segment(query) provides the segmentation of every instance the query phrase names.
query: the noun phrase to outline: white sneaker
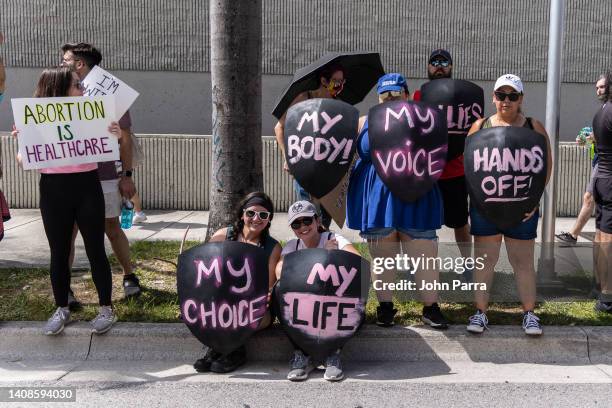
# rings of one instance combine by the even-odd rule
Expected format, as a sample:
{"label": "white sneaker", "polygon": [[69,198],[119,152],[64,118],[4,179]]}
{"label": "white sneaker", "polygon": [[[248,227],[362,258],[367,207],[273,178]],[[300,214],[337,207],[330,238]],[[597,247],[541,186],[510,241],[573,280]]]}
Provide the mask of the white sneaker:
{"label": "white sneaker", "polygon": [[291,371],[287,374],[287,379],[291,381],[302,381],[308,378],[308,374],[314,369],[310,357],[305,355],[302,351],[298,350],[294,350],[294,356],[291,362]]}
{"label": "white sneaker", "polygon": [[45,326],[44,330],[44,334],[49,335],[56,335],[62,332],[65,326],[70,320],[70,311],[61,307],[58,307],[52,316],[48,320]]}
{"label": "white sneaker", "polygon": [[133,218],[132,222],[135,223],[139,223],[143,222],[147,220],[147,218],[146,214],[142,211],[138,212],[135,212]]}
{"label": "white sneaker", "polygon": [[97,334],[101,334],[105,333],[110,330],[113,324],[117,321],[117,317],[111,307],[103,306],[105,307],[100,307],[100,310],[97,316],[91,321],[92,327],[92,332]]}
{"label": "white sneaker", "polygon": [[341,381],[344,377],[340,356],[340,350],[338,350],[326,358],[325,366],[324,379],[328,381]]}
{"label": "white sneaker", "polygon": [[470,317],[468,324],[466,328],[468,332],[479,334],[483,333],[488,327],[488,319],[485,313],[480,310],[477,310],[476,314]]}
{"label": "white sneaker", "polygon": [[540,322],[539,324],[539,319],[532,311],[524,312],[523,324],[522,325],[526,335],[538,336],[541,335],[543,331]]}

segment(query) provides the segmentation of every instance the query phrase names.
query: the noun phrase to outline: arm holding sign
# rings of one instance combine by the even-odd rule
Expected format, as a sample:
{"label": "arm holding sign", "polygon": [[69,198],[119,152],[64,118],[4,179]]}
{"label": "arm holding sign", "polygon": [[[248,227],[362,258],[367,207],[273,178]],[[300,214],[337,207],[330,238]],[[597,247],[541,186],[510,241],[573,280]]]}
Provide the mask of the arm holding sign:
{"label": "arm holding sign", "polygon": [[358,130],[358,134],[360,134],[367,119],[367,115],[364,115],[359,118]]}
{"label": "arm holding sign", "polygon": [[[277,270],[277,266],[281,261],[281,252],[282,250],[280,244],[276,244],[269,258],[269,290],[270,288],[269,297],[271,292],[274,285],[278,279],[276,271]],[[271,300],[268,298],[268,302]]]}
{"label": "arm holding sign", "polygon": [[532,119],[533,127],[536,132],[541,134],[545,138],[547,147],[547,167],[546,184],[548,184],[552,171],[552,157],[551,148],[550,144],[549,137],[543,125],[536,119]]}
{"label": "arm holding sign", "polygon": [[128,110],[120,120],[119,123],[121,135],[120,142],[120,159],[122,163],[122,167],[123,173],[119,182],[119,189],[122,196],[129,199],[136,194],[136,190],[135,185],[131,176],[126,175],[125,171],[131,171],[133,168],[133,147],[131,135],[131,121]]}
{"label": "arm holding sign", "polygon": [[[545,129],[543,125],[536,119],[532,119],[532,122],[534,130],[544,136],[546,141],[547,149],[547,165],[546,184],[548,184],[552,170],[552,156],[549,138]],[[539,205],[530,212],[525,214],[524,222],[530,219],[535,213],[538,209]]]}
{"label": "arm holding sign", "polygon": [[208,242],[212,243],[213,242],[222,242],[226,240],[226,237],[228,228],[222,228],[218,230],[217,230],[209,240]]}
{"label": "arm holding sign", "polygon": [[[288,172],[289,170],[288,166],[285,159],[284,127],[286,115],[286,111],[276,125],[274,129],[276,141],[281,152],[283,159],[283,170]],[[290,105],[291,106],[308,99],[308,92],[302,92],[294,99]]]}

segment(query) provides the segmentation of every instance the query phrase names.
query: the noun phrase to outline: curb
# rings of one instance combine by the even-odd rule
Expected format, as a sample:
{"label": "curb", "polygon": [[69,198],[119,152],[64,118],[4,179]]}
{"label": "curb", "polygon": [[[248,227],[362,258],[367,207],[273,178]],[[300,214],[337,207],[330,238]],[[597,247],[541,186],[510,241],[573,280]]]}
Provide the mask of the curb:
{"label": "curb", "polygon": [[[347,361],[392,361],[417,362],[462,361],[504,363],[519,363],[612,364],[612,327],[545,327],[545,334],[539,338],[526,337],[519,326],[494,326],[482,335],[471,335],[461,326],[454,326],[445,331],[439,331],[422,326],[383,328],[372,325],[364,325],[360,331],[343,349],[343,358]],[[0,322],[0,359],[12,361],[23,360],[99,360],[186,361],[191,362],[203,355],[202,346],[183,323],[154,324],[150,323],[117,323],[110,332],[104,335],[93,335],[87,322],[72,323],[59,336],[44,336],[41,332],[43,322]],[[274,327],[258,333],[249,340],[247,347],[249,358],[254,361],[288,361],[292,354],[292,347],[280,327]]]}

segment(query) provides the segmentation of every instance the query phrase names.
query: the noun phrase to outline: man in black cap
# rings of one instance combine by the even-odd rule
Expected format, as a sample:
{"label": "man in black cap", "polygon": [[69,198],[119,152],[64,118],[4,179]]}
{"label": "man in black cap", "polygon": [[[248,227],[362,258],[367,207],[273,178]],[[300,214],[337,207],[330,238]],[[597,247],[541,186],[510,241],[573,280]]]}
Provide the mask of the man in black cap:
{"label": "man in black cap", "polygon": [[[452,78],[452,59],[451,55],[447,50],[441,49],[437,49],[431,52],[428,62],[427,71],[429,80],[432,80],[444,78]],[[421,99],[421,90],[416,90],[413,95],[413,100],[418,101]]]}
{"label": "man in black cap", "polygon": [[449,52],[443,49],[438,49],[433,51],[430,55],[428,63],[428,78],[431,80],[443,78],[452,78],[452,58]]}
{"label": "man in black cap", "polygon": [[[468,194],[465,179],[463,160],[463,154],[448,161],[438,182],[442,194],[444,205],[444,224],[448,227],[454,229],[455,240],[458,245],[462,257],[467,258],[471,256],[472,249],[471,244],[472,240],[468,220],[469,211],[468,204]],[[446,49],[435,49],[430,54],[427,67],[428,79],[433,80],[444,78],[451,78],[453,63],[451,54]],[[420,89],[414,93],[413,100],[417,101],[421,99]],[[464,275],[467,281],[471,280],[471,270],[465,270]]]}

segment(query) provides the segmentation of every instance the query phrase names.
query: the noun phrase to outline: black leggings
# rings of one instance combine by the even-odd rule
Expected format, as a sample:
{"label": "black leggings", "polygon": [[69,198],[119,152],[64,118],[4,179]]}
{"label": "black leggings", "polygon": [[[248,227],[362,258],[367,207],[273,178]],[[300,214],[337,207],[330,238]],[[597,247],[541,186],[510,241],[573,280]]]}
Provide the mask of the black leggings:
{"label": "black leggings", "polygon": [[104,243],[105,225],[105,209],[104,198],[98,176],[97,170],[87,172],[62,174],[41,174],[40,185],[40,208],[45,231],[49,243],[51,255],[50,266],[50,275],[56,306],[61,307],[66,307],[71,278],[70,274],[69,259],[73,227],[76,221],[83,238],[87,256],[90,263],[93,280],[98,292],[100,306],[111,306],[112,277],[110,267],[105,251]]}

